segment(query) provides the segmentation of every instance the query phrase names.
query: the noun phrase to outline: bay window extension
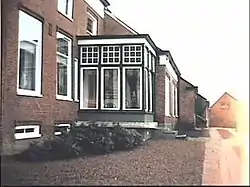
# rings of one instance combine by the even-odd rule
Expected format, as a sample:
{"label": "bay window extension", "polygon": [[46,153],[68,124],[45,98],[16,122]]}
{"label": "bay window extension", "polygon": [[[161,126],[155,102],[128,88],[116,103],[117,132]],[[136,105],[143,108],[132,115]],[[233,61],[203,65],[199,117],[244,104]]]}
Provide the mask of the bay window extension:
{"label": "bay window extension", "polygon": [[78,37],[80,67],[80,110],[88,111],[111,112],[140,113],[149,114],[154,112],[153,106],[154,100],[154,96],[153,87],[155,83],[155,77],[156,55],[154,48],[154,45],[147,35],[138,35],[134,36],[97,36],[87,37],[89,36]]}

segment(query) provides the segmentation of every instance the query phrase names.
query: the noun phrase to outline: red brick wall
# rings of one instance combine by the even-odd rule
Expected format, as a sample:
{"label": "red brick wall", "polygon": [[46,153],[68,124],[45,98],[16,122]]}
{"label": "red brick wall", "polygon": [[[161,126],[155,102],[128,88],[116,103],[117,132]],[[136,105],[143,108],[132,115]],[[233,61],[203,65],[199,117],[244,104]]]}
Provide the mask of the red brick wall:
{"label": "red brick wall", "polygon": [[[165,90],[165,77],[167,72],[166,71],[166,66],[164,65],[160,65],[157,67],[156,78],[156,120],[159,124],[160,125],[168,125],[172,124],[173,125],[177,123],[178,119],[177,117],[171,116],[166,116],[165,113],[165,106],[166,104],[165,99],[166,95]],[[171,94],[170,97],[170,101],[173,99]]]}
{"label": "red brick wall", "polygon": [[179,122],[185,125],[193,125],[194,123],[195,106],[195,102],[197,93],[197,89],[195,89],[195,87],[183,79],[181,78],[179,81]]}
{"label": "red brick wall", "polygon": [[[42,134],[53,134],[54,122],[59,120],[70,121],[77,119],[78,103],[74,102],[56,100],[56,27],[59,27],[73,37],[75,48],[76,46],[75,35],[86,35],[86,16],[87,4],[82,0],[75,0],[75,9],[73,17],[75,21],[70,21],[57,11],[57,0],[2,0],[2,12],[3,10],[2,24],[3,28],[2,33],[2,54],[4,54],[2,60],[3,72],[3,105],[4,109],[3,114],[3,123],[4,125],[2,131],[3,136],[2,139],[4,143],[13,143],[15,120],[20,121],[42,121]],[[39,98],[23,96],[18,96],[16,93],[17,81],[18,45],[18,30],[19,4],[40,16],[44,19],[43,48],[43,54],[42,91],[43,97]],[[98,17],[99,29],[100,27],[99,33],[103,34],[103,20]],[[48,33],[48,24],[52,23],[52,37]],[[78,56],[75,52],[72,56]]]}
{"label": "red brick wall", "polygon": [[[211,107],[209,115],[210,123],[210,127],[219,127],[232,128],[236,128],[236,121],[237,115],[236,117],[237,111],[237,101],[229,95],[227,94],[225,94]],[[222,105],[225,104],[229,106],[228,108],[222,108]]]}
{"label": "red brick wall", "polygon": [[104,21],[104,34],[107,35],[135,35],[125,27],[122,25],[117,21],[107,14],[105,14]]}
{"label": "red brick wall", "polygon": [[156,119],[158,123],[165,123],[165,79],[166,71],[165,69],[166,67],[162,65],[159,65],[157,69],[156,76]]}

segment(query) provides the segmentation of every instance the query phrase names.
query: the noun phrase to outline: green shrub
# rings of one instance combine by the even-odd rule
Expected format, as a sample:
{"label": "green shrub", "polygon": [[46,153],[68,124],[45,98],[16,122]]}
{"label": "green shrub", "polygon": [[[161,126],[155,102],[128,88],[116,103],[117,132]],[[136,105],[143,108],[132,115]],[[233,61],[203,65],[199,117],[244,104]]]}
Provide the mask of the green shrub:
{"label": "green shrub", "polygon": [[30,161],[41,161],[62,159],[71,158],[84,155],[93,154],[105,154],[110,153],[117,150],[126,150],[135,148],[143,144],[143,136],[135,130],[126,129],[118,125],[112,127],[106,127],[100,126],[93,122],[86,125],[77,125],[73,124],[69,132],[64,131],[61,135],[50,139],[45,140],[42,144],[34,143],[30,145],[30,147],[17,156],[18,159]]}

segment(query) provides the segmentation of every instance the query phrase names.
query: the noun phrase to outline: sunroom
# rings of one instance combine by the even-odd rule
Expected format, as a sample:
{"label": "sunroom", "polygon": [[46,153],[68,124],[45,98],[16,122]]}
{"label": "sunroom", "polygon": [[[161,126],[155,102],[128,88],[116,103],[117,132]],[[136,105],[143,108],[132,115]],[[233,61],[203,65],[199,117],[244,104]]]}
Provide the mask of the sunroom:
{"label": "sunroom", "polygon": [[121,35],[117,36],[79,36],[78,39],[79,57],[80,61],[79,66],[79,73],[80,77],[79,86],[79,121],[85,121],[116,122],[129,124],[135,126],[148,126],[152,127],[158,125],[155,121],[155,72],[157,61],[156,46],[148,35]]}

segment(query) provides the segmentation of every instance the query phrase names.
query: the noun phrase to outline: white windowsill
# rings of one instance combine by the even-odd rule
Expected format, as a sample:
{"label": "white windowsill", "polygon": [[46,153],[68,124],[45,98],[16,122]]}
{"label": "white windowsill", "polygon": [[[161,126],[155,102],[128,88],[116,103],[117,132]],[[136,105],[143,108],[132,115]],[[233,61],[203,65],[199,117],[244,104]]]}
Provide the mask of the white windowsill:
{"label": "white windowsill", "polygon": [[73,101],[73,99],[71,97],[67,96],[60,95],[56,95],[56,99],[59,100],[69,101]]}
{"label": "white windowsill", "polygon": [[36,91],[21,89],[17,89],[17,95],[24,96],[41,97],[40,98],[44,96],[40,93]]}
{"label": "white windowsill", "polygon": [[27,139],[34,138],[40,138],[41,136],[41,134],[27,133],[15,133],[15,140]]}
{"label": "white windowsill", "polygon": [[87,34],[89,34],[91,36],[96,36],[98,34],[92,33],[91,32],[87,30]]}
{"label": "white windowsill", "polygon": [[72,22],[74,21],[74,19],[65,14],[59,10],[58,11],[59,13]]}
{"label": "white windowsill", "polygon": [[101,110],[113,110],[116,111],[121,109],[118,108],[101,108]]}
{"label": "white windowsill", "polygon": [[99,108],[79,108],[82,110],[97,110]]}

